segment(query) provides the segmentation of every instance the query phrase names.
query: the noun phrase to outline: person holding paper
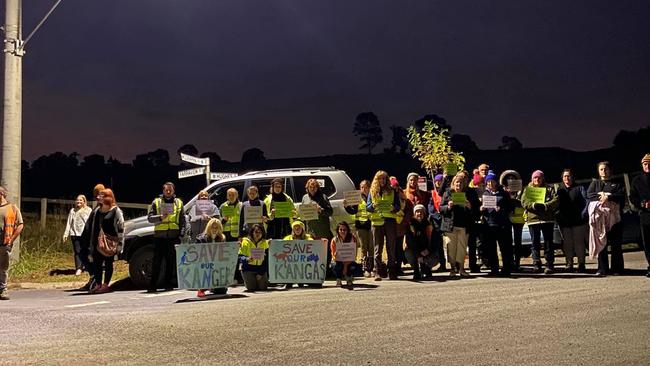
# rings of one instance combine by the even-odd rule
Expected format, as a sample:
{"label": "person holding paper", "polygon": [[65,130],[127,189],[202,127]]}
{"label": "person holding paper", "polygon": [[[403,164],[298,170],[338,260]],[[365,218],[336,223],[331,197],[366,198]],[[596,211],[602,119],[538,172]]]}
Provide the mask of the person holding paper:
{"label": "person holding paper", "polygon": [[280,178],[274,178],[271,183],[271,190],[264,200],[266,206],[270,213],[269,219],[267,223],[267,236],[271,239],[280,239],[291,233],[291,223],[295,214],[295,207],[293,201],[284,191],[284,181]]}
{"label": "person holding paper", "polygon": [[[261,223],[265,225],[268,219],[267,207],[261,199],[259,199],[259,191],[257,186],[251,185],[247,190],[247,194],[248,200],[242,203],[241,211],[239,218],[239,229],[240,237],[247,236],[250,228],[254,223]],[[249,223],[245,221],[246,207],[262,207],[262,214],[258,221]]]}
{"label": "person holding paper", "polygon": [[[318,218],[315,220],[307,220],[306,225],[308,230],[315,239],[327,239],[328,241],[333,237],[330,227],[330,218],[333,214],[333,209],[327,196],[322,191],[320,185],[316,179],[311,178],[306,183],[305,188],[307,193],[302,198],[301,202],[303,205],[316,204],[318,214]],[[330,268],[332,255],[328,245],[328,250],[326,268]]]}
{"label": "person holding paper", "polygon": [[339,247],[343,252],[343,247],[345,246],[346,250],[353,249],[353,253],[350,257],[356,258],[357,243],[353,235],[347,222],[343,221],[337,225],[337,236],[331,239],[330,246],[331,251],[335,264],[334,271],[336,279],[336,286],[342,286],[342,279],[345,275],[347,286],[352,287],[353,283],[354,274],[357,265],[354,259],[352,260],[347,260],[350,258],[342,258],[343,254],[337,256]]}
{"label": "person holding paper", "polygon": [[[291,225],[292,229],[292,233],[284,237],[283,240],[314,240],[312,236],[306,232],[305,225],[302,221],[298,220],[294,220]],[[293,283],[285,283],[285,289],[289,289],[293,287]],[[298,287],[302,287],[303,284],[298,284]]]}
{"label": "person holding paper", "polygon": [[432,224],[428,219],[427,211],[424,205],[416,204],[413,210],[414,214],[409,224],[409,229],[406,234],[405,241],[406,246],[405,253],[407,259],[413,271],[413,280],[417,281],[423,278],[431,278],[432,275],[431,270],[438,260],[438,251],[435,245],[433,236],[435,230]]}
{"label": "person holding paper", "polygon": [[411,201],[407,199],[405,192],[400,186],[396,177],[390,177],[391,186],[395,191],[399,198],[400,204],[400,209],[397,214],[396,221],[397,224],[396,229],[396,249],[397,271],[397,275],[405,275],[402,269],[402,265],[408,263],[405,256],[404,251],[403,244],[406,233],[408,231],[409,225],[413,215],[413,209],[414,205]]}
{"label": "person holding paper", "polygon": [[559,210],[556,219],[561,231],[563,240],[563,249],[566,260],[565,272],[573,272],[574,256],[578,257],[578,272],[583,273],[586,271],[585,262],[585,251],[588,241],[588,217],[586,191],[584,187],[575,184],[573,174],[571,169],[565,169],[562,174],[562,183],[558,191]]}
{"label": "person holding paper", "polygon": [[196,239],[197,236],[204,232],[206,225],[211,218],[219,218],[219,211],[216,205],[209,199],[209,195],[207,191],[203,190],[199,192],[194,205],[189,212],[189,219],[191,232],[190,234],[192,239]]}
{"label": "person holding paper", "polygon": [[530,183],[523,190],[521,194],[521,199],[522,205],[525,210],[524,215],[526,221],[529,229],[532,242],[532,252],[534,271],[538,273],[542,273],[542,264],[540,255],[541,245],[541,235],[544,235],[544,250],[546,262],[545,274],[554,274],[554,259],[553,236],[555,217],[559,204],[556,192],[554,187],[546,184],[544,174],[541,170],[536,170],[532,174]]}
{"label": "person holding paper", "polygon": [[242,266],[242,275],[247,292],[253,292],[258,290],[265,291],[268,287],[268,256],[269,242],[265,238],[264,228],[262,224],[253,224],[248,235],[242,239],[239,255],[239,259]]}
{"label": "person holding paper", "polygon": [[371,234],[371,223],[369,219],[369,214],[366,210],[366,204],[370,188],[370,181],[364,179],[359,186],[361,193],[361,202],[357,205],[350,205],[344,200],[343,204],[347,213],[355,216],[355,224],[356,236],[361,249],[362,263],[365,278],[371,278],[374,267],[374,245]]}
{"label": "person holding paper", "polygon": [[[495,275],[510,276],[511,272],[512,256],[512,232],[509,214],[513,208],[509,195],[501,189],[497,181],[495,173],[490,173],[485,177],[486,185],[486,189],[483,194],[482,204],[480,208],[482,218],[485,223],[483,230],[481,241],[487,256],[491,271],[489,275]],[[502,258],[502,268],[499,274],[499,258],[497,252],[497,242]]]}
{"label": "person holding paper", "polygon": [[387,254],[388,258],[388,275],[389,279],[394,280],[398,279],[397,272],[396,243],[396,224],[397,213],[400,209],[400,201],[398,196],[389,184],[388,175],[385,171],[378,171],[375,175],[372,182],[366,206],[366,210],[370,213],[371,229],[374,245],[375,270],[374,277],[377,282],[382,279],[384,264],[382,258],[384,243],[386,243]]}
{"label": "person holding paper", "polygon": [[180,243],[181,236],[185,233],[186,227],[185,215],[183,211],[183,203],[175,194],[175,187],[173,183],[168,182],[163,185],[163,192],[159,197],[153,200],[148,213],[148,222],[155,224],[154,231],[154,254],[152,264],[152,271],[149,286],[147,292],[152,293],[157,291],[158,287],[158,282],[162,261],[166,262],[165,271],[163,275],[163,287],[166,290],[172,290],[174,286],[172,281],[176,272],[176,261],[175,244]]}
{"label": "person holding paper", "polygon": [[[604,205],[610,206],[618,211],[619,216],[622,217],[623,211],[625,204],[625,187],[623,183],[612,179],[611,167],[609,162],[605,161],[597,163],[598,172],[600,179],[592,181],[587,190],[587,199],[592,202],[599,202]],[[606,275],[609,270],[609,261],[607,251],[607,246],[611,247],[611,273],[617,275],[624,274],[624,262],[622,248],[622,241],[623,223],[620,221],[610,228],[606,233],[606,246],[598,254],[598,266],[597,275],[602,276]]]}
{"label": "person holding paper", "polygon": [[446,249],[448,262],[450,265],[450,276],[453,277],[458,273],[465,278],[469,276],[464,267],[464,261],[467,253],[468,235],[468,229],[471,225],[474,219],[472,208],[472,203],[467,198],[466,194],[468,190],[466,179],[461,175],[457,174],[452,180],[450,189],[443,196],[443,200],[441,205],[441,209],[444,219],[449,220],[451,227],[444,235],[443,240]]}
{"label": "person holding paper", "polygon": [[513,206],[513,210],[510,214],[509,218],[513,229],[513,260],[512,271],[518,272],[520,267],[520,260],[523,255],[522,244],[523,227],[525,223],[524,216],[524,210],[519,196],[520,190],[513,190],[511,185],[512,181],[517,181],[517,185],[521,187],[521,176],[517,171],[511,170],[506,170],[501,175],[499,180],[504,187],[504,191],[508,193],[510,197]]}
{"label": "person holding paper", "polygon": [[[198,243],[213,243],[224,242],[226,241],[226,237],[223,232],[223,227],[220,220],[217,218],[213,218],[208,221],[203,232],[197,236],[196,241]],[[227,293],[227,288],[224,288],[211,289],[212,294],[223,294]],[[206,289],[199,289],[197,292],[197,297],[201,298],[205,296]]]}
{"label": "person holding paper", "polygon": [[242,205],[243,204],[239,201],[238,192],[235,188],[229,188],[226,193],[227,201],[222,204],[219,209],[222,219],[222,223],[224,227],[224,233],[226,237],[226,241],[237,241],[239,236],[239,217]]}
{"label": "person holding paper", "polygon": [[442,195],[445,192],[439,193],[439,189],[442,187],[444,178],[443,174],[439,174],[434,177],[434,187],[431,192],[431,198],[428,205],[428,215],[429,219],[433,224],[435,229],[433,234],[436,245],[439,262],[440,264],[437,271],[442,272],[447,270],[446,265],[446,260],[442,238],[442,234],[439,230],[442,218],[440,212],[440,208],[442,200]]}

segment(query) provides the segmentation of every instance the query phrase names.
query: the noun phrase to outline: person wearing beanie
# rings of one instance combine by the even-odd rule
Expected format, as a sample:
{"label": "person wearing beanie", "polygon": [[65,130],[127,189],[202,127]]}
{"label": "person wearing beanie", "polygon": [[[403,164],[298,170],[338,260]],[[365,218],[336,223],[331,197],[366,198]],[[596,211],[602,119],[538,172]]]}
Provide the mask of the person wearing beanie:
{"label": "person wearing beanie", "polygon": [[428,213],[429,219],[434,225],[433,239],[440,265],[437,269],[437,271],[442,272],[447,270],[446,265],[446,257],[445,257],[442,234],[439,230],[442,217],[440,214],[440,207],[442,200],[442,195],[439,190],[440,190],[444,182],[444,178],[443,174],[439,174],[434,177],[434,187],[431,192],[431,195],[428,206]]}
{"label": "person wearing beanie", "polygon": [[[481,266],[489,262],[481,246],[481,242],[480,240],[484,226],[482,222],[480,222],[480,212],[479,210],[481,198],[485,190],[485,179],[489,168],[487,164],[481,164],[479,168],[475,169],[473,177],[470,183],[468,191],[471,195],[476,197],[475,205],[476,209],[476,213],[473,221],[469,229],[468,248],[469,261],[470,271],[473,273],[480,273]],[[481,258],[481,263],[478,262],[478,258]],[[482,171],[484,175],[481,174]]]}
{"label": "person wearing beanie", "polygon": [[[512,259],[512,230],[509,215],[513,208],[509,194],[503,191],[496,179],[496,175],[492,172],[485,176],[486,185],[486,189],[483,194],[482,200],[482,204],[480,208],[482,221],[485,223],[482,233],[481,238],[482,247],[484,254],[487,258],[491,270],[489,275],[495,275],[510,276],[511,272]],[[496,207],[485,207],[487,198],[496,197]],[[502,258],[502,268],[499,273],[499,258],[497,254],[497,242]]]}
{"label": "person wearing beanie", "polygon": [[630,200],[634,208],[639,214],[642,238],[646,259],[648,263],[648,270],[645,276],[650,277],[650,154],[645,154],[641,161],[642,173],[633,179],[630,191]]}
{"label": "person wearing beanie", "polygon": [[427,210],[424,205],[418,204],[413,209],[413,217],[410,223],[405,240],[406,245],[405,254],[408,261],[413,271],[413,280],[417,281],[423,278],[429,278],[432,276],[431,271],[432,267],[435,266],[438,260],[438,254],[434,244],[433,238],[434,230],[432,223],[427,218]]}
{"label": "person wearing beanie", "polygon": [[565,169],[562,174],[562,183],[558,191],[559,208],[557,216],[557,222],[562,234],[563,240],[563,250],[566,260],[565,272],[573,272],[573,259],[575,255],[578,259],[578,272],[585,273],[585,250],[588,236],[586,191],[584,187],[579,185],[575,184],[572,169]]}
{"label": "person wearing beanie", "polygon": [[[555,215],[559,204],[556,192],[554,187],[546,184],[544,175],[541,170],[536,170],[531,177],[531,182],[523,190],[521,194],[521,202],[524,209],[524,217],[528,225],[532,242],[532,252],[534,271],[538,273],[542,272],[542,264],[540,255],[541,245],[541,237],[543,234],[544,240],[544,251],[546,262],[545,274],[550,274],[554,273],[554,258],[553,238]],[[535,189],[544,189],[545,193],[541,202],[533,200],[527,191]]]}
{"label": "person wearing beanie", "polygon": [[418,173],[409,173],[407,177],[407,186],[405,190],[405,194],[407,199],[414,205],[420,204],[427,207],[429,202],[429,196],[426,191],[421,190],[418,185],[419,177]]}
{"label": "person wearing beanie", "polygon": [[[622,217],[623,211],[625,204],[625,184],[619,180],[612,179],[612,173],[610,163],[606,161],[597,163],[598,172],[600,179],[593,179],[587,190],[587,198],[590,202],[589,207],[590,220],[598,210],[594,209],[598,202],[602,205],[613,207],[618,210],[618,216]],[[611,273],[618,275],[623,274],[624,270],[624,262],[622,248],[622,241],[623,225],[622,221],[617,221],[606,233],[606,242],[604,247],[598,252],[600,247],[592,237],[591,232],[594,231],[594,227],[590,225],[590,256],[598,254],[598,265],[597,276],[604,276],[610,271],[607,246],[611,248]]]}
{"label": "person wearing beanie", "polygon": [[512,269],[514,272],[518,272],[520,267],[520,260],[523,255],[522,242],[523,227],[525,223],[524,216],[524,210],[521,204],[520,191],[510,191],[510,181],[521,180],[521,176],[516,170],[507,170],[501,173],[499,180],[504,189],[505,192],[509,193],[513,207],[513,210],[510,214],[510,220],[513,230],[513,262]]}
{"label": "person wearing beanie", "polygon": [[[306,232],[306,227],[304,223],[300,220],[296,220],[291,223],[292,232],[283,238],[283,240],[313,240],[312,236]],[[289,289],[293,287],[293,283],[285,283],[285,289]],[[303,284],[298,284],[298,287],[302,287]]]}

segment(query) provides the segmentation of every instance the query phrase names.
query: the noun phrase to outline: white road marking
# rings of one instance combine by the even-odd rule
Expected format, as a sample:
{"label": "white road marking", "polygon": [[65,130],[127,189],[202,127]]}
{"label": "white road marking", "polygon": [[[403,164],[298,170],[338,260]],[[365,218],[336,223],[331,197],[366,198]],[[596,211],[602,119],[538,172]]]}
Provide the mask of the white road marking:
{"label": "white road marking", "polygon": [[70,308],[76,308],[89,306],[107,304],[111,302],[109,301],[100,301],[96,302],[80,304],[70,305],[66,305],[63,307]]}
{"label": "white road marking", "polygon": [[156,297],[168,296],[184,293],[181,291],[168,291],[170,292],[155,293],[143,295],[143,297],[147,298]]}

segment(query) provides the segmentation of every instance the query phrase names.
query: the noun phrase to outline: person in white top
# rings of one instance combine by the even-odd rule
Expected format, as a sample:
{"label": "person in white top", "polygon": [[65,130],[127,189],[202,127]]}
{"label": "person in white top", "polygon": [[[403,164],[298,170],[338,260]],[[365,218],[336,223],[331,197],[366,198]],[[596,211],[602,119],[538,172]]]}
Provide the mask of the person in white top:
{"label": "person in white top", "polygon": [[88,259],[81,255],[82,247],[82,234],[87,220],[91,212],[91,208],[87,206],[87,201],[85,195],[79,195],[76,199],[74,207],[70,210],[62,240],[65,242],[70,238],[72,242],[73,246],[75,265],[76,271],[75,275],[79,276],[83,270],[87,270],[89,267]]}

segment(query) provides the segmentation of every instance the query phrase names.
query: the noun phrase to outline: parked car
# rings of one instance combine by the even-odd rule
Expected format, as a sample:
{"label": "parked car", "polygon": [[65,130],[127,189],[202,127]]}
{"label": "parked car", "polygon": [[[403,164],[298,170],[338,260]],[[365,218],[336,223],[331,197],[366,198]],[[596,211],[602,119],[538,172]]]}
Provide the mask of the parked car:
{"label": "parked car", "polygon": [[[220,204],[226,201],[226,193],[228,189],[234,188],[239,192],[239,196],[245,199],[246,189],[252,185],[257,186],[262,200],[270,191],[271,181],[276,178],[284,179],[286,193],[294,200],[297,208],[306,192],[305,187],[307,180],[313,178],[318,180],[324,193],[328,196],[334,210],[330,223],[333,234],[337,223],[344,220],[349,221],[353,220],[346,212],[343,207],[344,192],[356,189],[352,181],[346,173],[333,167],[317,167],[315,168],[299,168],[257,171],[251,172],[238,176],[217,181],[211,184],[205,189],[216,204]],[[124,244],[119,258],[129,262],[129,274],[134,284],[139,287],[147,287],[150,276],[153,253],[153,241],[154,225],[148,222],[146,216],[125,222]],[[197,195],[184,205],[184,212],[188,213],[195,203]]]}

